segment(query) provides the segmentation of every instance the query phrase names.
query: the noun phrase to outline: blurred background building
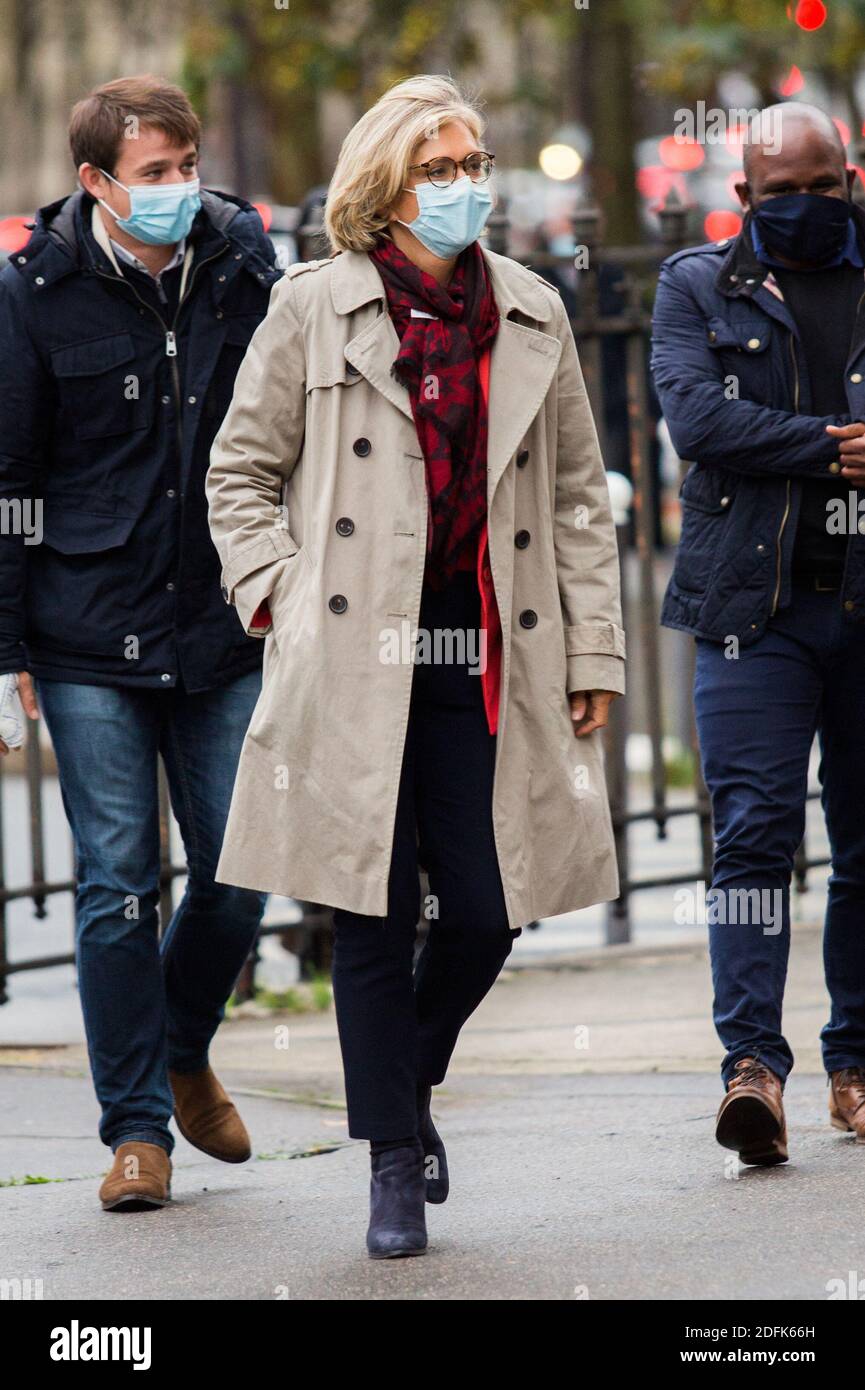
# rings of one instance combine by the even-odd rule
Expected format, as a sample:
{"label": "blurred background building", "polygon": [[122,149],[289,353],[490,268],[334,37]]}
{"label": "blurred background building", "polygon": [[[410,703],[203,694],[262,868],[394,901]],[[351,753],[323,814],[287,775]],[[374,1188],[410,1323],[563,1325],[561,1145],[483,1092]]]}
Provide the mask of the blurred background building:
{"label": "blurred background building", "polygon": [[578,198],[602,206],[607,243],[628,244],[658,232],[654,209],[672,188],[690,206],[695,240],[735,231],[738,215],[733,185],[739,166],[739,138],[734,126],[722,143],[681,143],[673,138],[677,110],[694,107],[751,109],[782,98],[814,100],[833,111],[849,144],[851,163],[858,163],[865,95],[860,59],[865,45],[865,0],[0,0],[0,217],[29,213],[73,187],[73,175],[66,151],[65,128],[72,103],[98,82],[150,69],[180,82],[189,90],[206,124],[203,172],[206,182],[270,204],[298,206],[311,188],[326,183],[346,129],[387,85],[415,71],[448,71],[483,96],[514,231],[530,250],[541,234],[562,248],[569,234],[568,215]]}

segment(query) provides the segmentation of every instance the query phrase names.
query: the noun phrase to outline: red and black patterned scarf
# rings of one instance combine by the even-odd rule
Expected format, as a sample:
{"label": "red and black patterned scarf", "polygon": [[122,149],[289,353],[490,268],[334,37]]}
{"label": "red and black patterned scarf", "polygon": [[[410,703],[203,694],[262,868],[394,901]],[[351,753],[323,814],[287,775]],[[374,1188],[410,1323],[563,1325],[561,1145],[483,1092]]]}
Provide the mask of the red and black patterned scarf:
{"label": "red and black patterned scarf", "polygon": [[[428,531],[426,577],[432,588],[439,588],[453,573],[467,553],[473,555],[486,512],[488,414],[478,371],[478,361],[496,338],[499,316],[484,257],[476,241],[458,257],[451,282],[445,288],[418,267],[386,236],[370,254],[385,285],[389,311],[402,345],[390,371],[407,388],[426,470],[430,520]],[[413,309],[428,317],[412,317]]]}

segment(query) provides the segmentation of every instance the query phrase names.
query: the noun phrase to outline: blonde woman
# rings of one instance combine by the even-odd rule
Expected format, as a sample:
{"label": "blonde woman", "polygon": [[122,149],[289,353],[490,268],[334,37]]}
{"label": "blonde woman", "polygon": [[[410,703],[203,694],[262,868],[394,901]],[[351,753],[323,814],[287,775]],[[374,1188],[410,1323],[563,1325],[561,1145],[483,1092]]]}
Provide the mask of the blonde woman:
{"label": "blonde woman", "polygon": [[[349,1135],[371,1141],[369,1253],[373,1258],[420,1254],[427,1248],[425,1202],[444,1202],[449,1184],[445,1150],[430,1115],[431,1088],[442,1083],[461,1028],[490,988],[527,922],[614,898],[618,885],[600,742],[610,702],[624,687],[617,551],[602,461],[570,328],[557,291],[530,270],[482,248],[479,239],[490,210],[493,163],[478,110],[445,77],[420,75],[389,90],[347,135],[325,207],[332,257],[289,269],[241,368],[233,403],[213,450],[208,486],[212,534],[223,564],[223,589],[248,633],[266,635],[264,689],[245,740],[218,875],[228,882],[328,904],[334,908],[334,997],[345,1074]],[[429,922],[424,948],[412,969],[420,914]],[[420,903],[419,864],[429,873],[429,898]]]}

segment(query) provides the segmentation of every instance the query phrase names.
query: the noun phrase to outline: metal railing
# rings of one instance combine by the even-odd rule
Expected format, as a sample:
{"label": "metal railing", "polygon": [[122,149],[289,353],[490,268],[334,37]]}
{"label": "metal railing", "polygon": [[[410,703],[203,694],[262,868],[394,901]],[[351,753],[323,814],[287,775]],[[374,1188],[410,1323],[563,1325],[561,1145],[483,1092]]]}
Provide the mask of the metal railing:
{"label": "metal railing", "polygon": [[[624,626],[629,639],[638,636],[639,666],[629,656],[628,689],[643,689],[650,760],[650,807],[631,810],[632,781],[626,759],[630,723],[628,699],[614,701],[605,740],[606,770],[621,888],[619,897],[607,906],[606,939],[609,944],[631,940],[631,901],[635,892],[711,880],[713,856],[711,809],[701,773],[692,713],[688,737],[695,774],[693,796],[684,803],[671,804],[664,754],[665,695],[658,615],[657,477],[649,454],[656,424],[649,403],[648,356],[651,327],[651,296],[661,259],[687,243],[687,210],[673,197],[659,211],[661,235],[657,245],[619,248],[603,246],[597,210],[581,208],[572,220],[576,245],[587,252],[587,267],[579,273],[577,307],[572,324],[603,448],[606,390],[601,346],[612,337],[624,345],[629,470],[633,489],[633,520],[617,527],[623,573],[622,596]],[[45,917],[49,897],[74,891],[74,881],[46,882],[43,806],[43,753],[37,724],[29,724],[24,773],[27,781],[31,882],[13,887],[6,886],[2,786],[3,769],[0,765],[0,1003],[5,1002],[7,977],[19,972],[73,962],[73,952],[9,962],[7,958],[7,906],[15,900],[30,899],[36,917]],[[665,838],[671,818],[696,817],[699,828],[699,862],[653,878],[631,876],[629,857],[629,828],[639,822],[652,822],[659,840]],[[299,923],[271,923],[264,931],[280,935],[288,948],[300,956],[303,973],[328,967],[330,911],[316,904],[304,903]],[[172,911],[172,884],[186,872],[185,865],[172,863],[170,848],[170,810],[164,774],[160,779],[160,919],[166,924]],[[487,224],[490,249],[507,255],[510,230],[506,210],[499,206]],[[600,277],[606,267],[619,275],[617,313],[604,315],[600,308]],[[321,223],[303,225],[296,234],[303,259],[321,254]],[[827,858],[808,858],[804,839],[795,859],[795,885],[804,891],[808,869],[828,862]],[[680,669],[686,709],[692,710],[693,644],[689,640]],[[542,274],[571,266],[571,260],[545,252],[531,255],[531,266]],[[239,992],[248,993],[252,986],[252,962],[239,982]],[[627,565],[634,566],[636,585],[625,583]]]}

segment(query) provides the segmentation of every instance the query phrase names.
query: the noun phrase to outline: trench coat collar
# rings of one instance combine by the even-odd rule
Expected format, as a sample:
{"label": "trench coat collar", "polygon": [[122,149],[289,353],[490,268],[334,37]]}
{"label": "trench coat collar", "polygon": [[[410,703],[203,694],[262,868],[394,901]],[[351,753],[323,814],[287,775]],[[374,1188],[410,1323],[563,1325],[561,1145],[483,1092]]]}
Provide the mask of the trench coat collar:
{"label": "trench coat collar", "polygon": [[[553,318],[553,309],[532,272],[508,258],[482,248],[501,316],[506,319],[513,309],[538,322],[544,322]],[[386,304],[386,290],[374,263],[365,252],[343,252],[335,257],[331,278],[331,292],[334,309],[339,314],[350,314],[376,298]]]}
{"label": "trench coat collar", "polygon": [[[513,309],[537,323],[548,324],[555,315],[555,302],[530,271],[508,258],[483,250],[501,318],[490,361],[489,424],[488,443],[488,503],[492,502],[494,490],[535,416],[549,388],[561,354],[561,344],[557,336],[514,321],[508,317]],[[385,398],[413,420],[408,391],[391,375],[390,368],[399,351],[399,338],[389,314],[383,311],[345,346],[345,357]],[[378,299],[386,306],[386,290],[374,264],[365,253],[343,252],[335,258],[331,276],[332,303],[337,314],[349,314]]]}

